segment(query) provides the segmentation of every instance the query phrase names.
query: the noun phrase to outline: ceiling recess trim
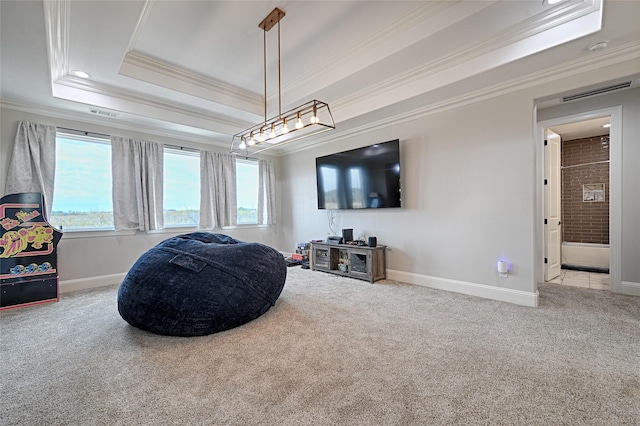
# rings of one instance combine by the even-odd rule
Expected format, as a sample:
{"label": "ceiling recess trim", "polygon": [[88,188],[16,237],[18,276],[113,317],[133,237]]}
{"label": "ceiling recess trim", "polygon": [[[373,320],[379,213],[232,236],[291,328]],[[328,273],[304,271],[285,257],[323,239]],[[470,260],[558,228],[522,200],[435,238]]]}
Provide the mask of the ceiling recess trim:
{"label": "ceiling recess trim", "polygon": [[68,74],[69,31],[70,13],[70,0],[52,0],[43,2],[44,12],[44,18],[46,31],[47,51],[48,55],[51,84]]}
{"label": "ceiling recess trim", "polygon": [[[427,90],[432,90],[536,53],[562,42],[566,42],[593,33],[601,28],[601,0],[589,0],[578,4],[572,3],[560,9],[553,9],[527,19],[518,25],[514,25],[490,38],[477,43],[464,46],[446,56],[425,64],[410,69],[333,102],[336,120],[340,121],[354,117],[355,111],[372,110],[382,105],[382,99],[399,102]],[[537,40],[537,44],[531,42]]]}
{"label": "ceiling recess trim", "polygon": [[[142,133],[163,138],[169,138],[201,144],[205,146],[217,146],[224,150],[228,148],[228,142],[227,135],[221,134],[217,135],[213,132],[206,131],[201,134],[193,133],[166,128],[146,125],[138,123],[132,123],[121,120],[114,120],[95,114],[82,113],[58,109],[35,104],[31,104],[7,99],[0,99],[0,108],[5,109],[41,115],[68,121],[72,121],[97,126],[105,126],[109,129],[114,129],[137,133]],[[107,130],[100,128],[96,131],[105,132],[109,132]]]}
{"label": "ceiling recess trim", "polygon": [[[412,74],[420,74],[424,76],[442,69],[466,62],[483,55],[487,55],[499,49],[515,43],[524,41],[545,32],[592,14],[601,12],[603,0],[585,0],[580,2],[562,3],[524,20],[496,34],[490,38],[458,48],[447,55],[425,64],[412,71],[408,71],[405,75]],[[342,53],[338,51],[333,55],[332,60],[307,73],[299,75],[283,86],[282,90],[288,98],[297,99],[300,95],[297,90],[304,89],[308,82],[319,81],[332,70],[342,68],[347,60],[365,63],[370,56],[373,49],[379,49],[384,40],[377,39],[375,35],[354,48]],[[435,25],[431,20],[436,19],[438,15],[457,5],[460,2],[430,2],[424,6],[412,16],[405,16],[390,24],[406,30],[416,25],[429,26]],[[589,33],[601,29],[601,18],[599,25]],[[378,34],[386,34],[383,30]],[[403,79],[402,75],[395,79]],[[376,87],[369,90],[376,91]]]}
{"label": "ceiling recess trim", "polygon": [[[570,78],[596,69],[600,69],[627,61],[634,61],[640,58],[640,42],[633,42],[621,47],[609,50],[598,55],[592,55],[564,64],[549,68],[469,93],[415,109],[386,117],[346,131],[336,131],[328,135],[313,139],[305,143],[298,143],[293,150],[277,151],[277,155],[287,155],[298,152],[327,143],[335,142],[346,138],[381,130],[387,127],[413,121],[428,116],[490,99],[564,78]],[[630,68],[637,68],[634,63]],[[630,87],[634,86],[633,82]]]}
{"label": "ceiling recess trim", "polygon": [[135,51],[130,51],[125,56],[120,68],[119,73],[126,76],[217,103],[236,109],[259,115],[262,113],[263,97],[255,93],[187,70],[164,62]]}
{"label": "ceiling recess trim", "polygon": [[58,80],[55,84],[54,96],[64,99],[75,99],[79,102],[94,106],[122,112],[137,111],[132,114],[203,129],[228,134],[247,124],[243,121],[220,115],[212,115],[210,111],[197,109],[191,106],[165,102],[161,99],[137,93],[111,86],[68,76],[63,79]]}

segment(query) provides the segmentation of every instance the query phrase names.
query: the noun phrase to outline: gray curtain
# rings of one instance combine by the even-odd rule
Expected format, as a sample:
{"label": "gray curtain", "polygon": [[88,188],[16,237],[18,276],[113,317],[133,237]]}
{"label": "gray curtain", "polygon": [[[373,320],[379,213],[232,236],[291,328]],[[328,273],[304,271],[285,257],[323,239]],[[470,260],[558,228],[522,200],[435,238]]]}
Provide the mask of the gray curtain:
{"label": "gray curtain", "polygon": [[213,228],[225,226],[232,226],[237,224],[236,170],[235,156],[229,154],[206,151],[200,151],[200,178],[201,182],[200,223],[200,228]]}
{"label": "gray curtain", "polygon": [[52,126],[22,121],[19,124],[5,186],[5,194],[28,192],[40,192],[44,196],[47,218],[51,212],[53,199],[55,172],[56,128]]}
{"label": "gray curtain", "polygon": [[257,219],[259,224],[271,225],[276,223],[276,215],[275,208],[276,204],[275,195],[275,167],[273,161],[259,160],[259,187],[258,202]]}
{"label": "gray curtain", "polygon": [[137,229],[142,231],[163,229],[163,144],[120,137],[111,137],[112,153],[112,161],[114,226],[116,230]]}

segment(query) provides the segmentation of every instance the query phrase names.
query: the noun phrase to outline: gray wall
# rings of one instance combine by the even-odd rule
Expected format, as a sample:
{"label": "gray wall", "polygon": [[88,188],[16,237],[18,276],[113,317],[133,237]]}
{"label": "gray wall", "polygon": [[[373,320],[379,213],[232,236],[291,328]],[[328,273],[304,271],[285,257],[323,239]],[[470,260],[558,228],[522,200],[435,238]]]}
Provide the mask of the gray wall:
{"label": "gray wall", "polygon": [[[551,78],[518,91],[429,114],[411,121],[370,132],[357,134],[287,156],[281,161],[283,226],[280,245],[292,247],[296,242],[325,237],[330,233],[327,212],[316,209],[314,159],[318,156],[397,138],[401,139],[402,157],[402,190],[404,207],[400,210],[360,211],[337,211],[335,220],[337,229],[354,227],[354,235],[377,236],[379,244],[389,245],[388,268],[416,282],[437,282],[437,287],[456,289],[462,281],[468,290],[498,288],[535,293],[542,268],[537,256],[539,228],[536,224],[538,191],[536,180],[542,166],[537,157],[535,110],[536,99],[637,73],[638,60],[570,76]],[[638,99],[635,91],[610,102],[625,102],[624,191],[623,232],[625,236],[623,280],[640,283],[638,231],[640,159],[638,147]],[[503,257],[513,266],[508,278],[498,278],[495,261]]]}
{"label": "gray wall", "polygon": [[[224,231],[237,238],[263,242],[284,251],[294,251],[297,242],[326,237],[330,232],[327,211],[317,209],[315,183],[315,157],[397,138],[401,139],[403,208],[372,211],[339,211],[335,213],[335,229],[354,228],[354,237],[377,236],[379,243],[390,246],[387,259],[390,275],[418,283],[433,283],[440,288],[448,289],[493,297],[496,292],[535,295],[537,272],[542,268],[537,259],[539,228],[536,224],[538,189],[535,181],[541,165],[537,161],[535,106],[536,99],[637,73],[640,60],[631,60],[619,64],[559,77],[546,77],[544,82],[528,84],[521,89],[487,99],[468,99],[392,124],[375,124],[403,111],[392,108],[349,122],[339,123],[332,140],[276,159],[278,186],[278,226]],[[79,279],[126,272],[141,253],[169,234],[138,234],[131,236],[114,236],[94,238],[63,238],[60,248],[61,280]],[[639,110],[636,89],[624,103],[625,127],[623,193],[623,280],[640,283],[638,212],[640,208],[640,148],[637,141]],[[123,134],[177,145],[196,146],[174,140],[11,110],[2,109],[0,152],[0,183],[3,187],[18,120],[28,120],[97,132]],[[504,257],[512,266],[508,279],[497,277],[496,260]],[[355,130],[360,125],[371,125],[375,130]],[[557,114],[568,114],[572,111],[556,111]]]}
{"label": "gray wall", "polygon": [[[379,244],[388,245],[391,249],[387,257],[388,268],[415,274],[510,288],[530,292],[535,291],[531,261],[534,247],[531,235],[534,164],[532,160],[531,127],[532,100],[513,94],[422,118],[410,122],[347,138],[331,145],[325,145],[286,157],[282,159],[283,220],[287,234],[281,234],[285,239],[282,245],[292,246],[296,241],[325,238],[330,231],[326,211],[317,209],[315,185],[315,157],[338,151],[399,138],[401,150],[402,209],[336,211],[336,228],[354,228],[354,236],[376,236]],[[512,274],[506,280],[496,277],[496,262],[503,257],[513,264]]]}

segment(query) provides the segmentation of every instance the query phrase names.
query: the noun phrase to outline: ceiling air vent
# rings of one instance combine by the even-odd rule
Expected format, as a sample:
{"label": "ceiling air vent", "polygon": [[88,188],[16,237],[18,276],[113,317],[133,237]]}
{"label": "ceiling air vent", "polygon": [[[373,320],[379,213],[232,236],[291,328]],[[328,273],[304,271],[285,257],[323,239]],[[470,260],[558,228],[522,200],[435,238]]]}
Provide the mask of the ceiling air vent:
{"label": "ceiling air vent", "polygon": [[106,117],[114,118],[118,117],[119,114],[113,112],[96,109],[93,109],[93,108],[89,110],[92,114],[94,114]]}
{"label": "ceiling air vent", "polygon": [[622,83],[621,83],[610,86],[599,88],[576,94],[567,96],[562,98],[562,102],[568,102],[589,97],[610,92],[618,90],[625,89],[631,87],[632,81],[627,81]]}

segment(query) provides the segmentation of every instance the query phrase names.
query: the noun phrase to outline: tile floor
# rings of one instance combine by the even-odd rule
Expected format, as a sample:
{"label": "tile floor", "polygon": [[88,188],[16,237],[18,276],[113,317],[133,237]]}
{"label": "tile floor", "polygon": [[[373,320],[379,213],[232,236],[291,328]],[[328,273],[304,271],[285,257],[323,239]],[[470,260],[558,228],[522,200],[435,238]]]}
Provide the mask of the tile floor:
{"label": "tile floor", "polygon": [[610,279],[609,274],[569,270],[561,269],[561,275],[548,282],[577,287],[588,288],[602,290],[610,290]]}

